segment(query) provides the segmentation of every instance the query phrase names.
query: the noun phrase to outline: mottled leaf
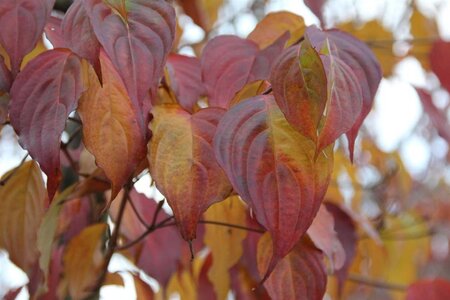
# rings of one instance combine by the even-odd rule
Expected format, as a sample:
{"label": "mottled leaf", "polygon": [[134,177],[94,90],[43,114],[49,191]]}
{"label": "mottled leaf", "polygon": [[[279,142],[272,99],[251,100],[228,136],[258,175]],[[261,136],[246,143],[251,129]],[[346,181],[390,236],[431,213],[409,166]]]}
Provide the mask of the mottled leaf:
{"label": "mottled leaf", "polygon": [[202,76],[207,90],[209,105],[225,108],[228,108],[230,102],[236,94],[248,83],[258,80],[268,79],[270,74],[271,66],[277,55],[281,52],[288,37],[287,33],[279,38],[275,43],[263,50],[259,50],[258,45],[252,41],[239,38],[235,36],[223,35],[210,40],[203,51],[201,60]]}
{"label": "mottled leaf", "polygon": [[98,40],[108,55],[123,81],[132,101],[134,110],[139,118],[136,123],[145,131],[149,120],[149,112],[160,78],[163,74],[163,68],[168,54],[171,49],[175,34],[175,13],[173,7],[167,2],[163,0],[155,0],[151,1],[141,0],[105,1],[101,0],[85,0],[83,4],[90,18],[93,28]]}
{"label": "mottled leaf", "polygon": [[346,258],[346,254],[342,245],[335,230],[335,221],[333,216],[327,209],[324,205],[321,205],[319,210],[311,225],[308,229],[307,233],[314,245],[324,253],[329,259],[334,270],[339,270],[344,264]]}
{"label": "mottled leaf", "polygon": [[[380,66],[374,54],[366,44],[347,33],[334,29],[333,30],[321,31],[315,27],[308,27],[307,34],[316,50],[320,50],[326,47],[329,52],[330,64],[323,63],[326,66],[329,84],[338,85],[329,90],[329,96],[331,96],[331,102],[333,102],[333,97],[337,96],[347,103],[351,103],[350,107],[351,117],[354,121],[350,130],[345,131],[349,141],[350,158],[353,159],[354,143],[358,132],[365,118],[371,109],[375,95],[382,77]],[[340,109],[343,113],[339,122],[346,122],[346,116],[350,113],[345,109]],[[330,76],[330,70],[335,70],[335,82]],[[360,87],[360,92],[356,92],[355,81]],[[336,79],[345,75],[346,79]],[[333,95],[334,90],[338,93]],[[326,131],[325,127],[322,132]]]}
{"label": "mottled leaf", "polygon": [[90,296],[95,292],[95,288],[100,277],[103,271],[104,263],[103,251],[105,244],[106,231],[108,227],[107,224],[102,223],[87,227],[78,235],[70,241],[66,248],[63,259],[64,265],[64,273],[62,281],[63,288],[61,289],[65,295],[72,297],[74,299],[84,299]]}
{"label": "mottled leaf", "polygon": [[201,69],[199,60],[194,57],[190,57],[177,54],[170,54],[167,61],[167,67],[170,80],[170,86],[174,93],[180,105],[189,112],[192,112],[200,97],[206,94],[206,91],[201,78]]}
{"label": "mottled leaf", "polygon": [[[219,226],[211,224],[206,226],[205,241],[206,246],[210,249],[212,256],[212,264],[208,272],[209,281],[213,283],[218,300],[226,299],[230,286],[230,276],[229,271],[238,261],[242,255],[243,251],[242,246],[242,242],[245,238],[247,234],[245,230],[223,226]],[[211,206],[204,215],[205,220],[210,221],[246,226],[246,207],[241,201],[238,196],[232,196],[221,202]]]}
{"label": "mottled leaf", "polygon": [[55,0],[2,0],[0,3],[0,28],[4,28],[0,32],[0,43],[9,55],[11,62],[11,69],[14,77],[19,73],[20,67],[23,59],[36,45],[41,38],[47,19],[50,15]]}
{"label": "mottled leaf", "polygon": [[302,134],[316,142],[320,123],[327,103],[327,77],[320,56],[312,46],[306,37],[299,47],[289,47],[282,53],[272,69],[271,79],[274,96],[277,103],[291,125]]}
{"label": "mottled leaf", "polygon": [[[111,199],[113,199],[128,180],[140,162],[145,158],[146,150],[146,141],[145,134],[139,126],[139,118],[136,113],[122,81],[106,54],[102,50],[100,58],[103,80],[103,86],[101,86],[96,74],[91,70],[89,77],[90,86],[80,100],[78,111],[83,124],[83,139],[87,149],[94,155],[97,165],[101,167],[112,184],[112,194]],[[122,163],[110,163],[113,161]]]}
{"label": "mottled leaf", "polygon": [[177,221],[183,238],[190,241],[195,238],[196,227],[201,214],[213,203],[224,200],[229,193],[231,189],[225,174],[216,161],[212,147],[212,141],[217,125],[225,110],[217,108],[204,109],[192,115],[176,105],[164,105],[155,107],[152,111],[154,118],[151,124],[153,135],[148,147],[149,151],[148,156],[151,174],[159,190],[165,195]]}
{"label": "mottled leaf", "polygon": [[276,104],[273,96],[258,96],[242,102],[232,107],[220,121],[214,141],[215,152],[219,163],[224,169],[234,188],[249,205],[258,220],[272,235],[274,247],[273,256],[266,275],[273,269],[277,261],[286,255],[300,239],[312,222],[317,212],[329,182],[333,163],[332,145],[319,154],[315,160],[315,144],[291,127]]}
{"label": "mottled leaf", "polygon": [[257,43],[260,48],[263,49],[272,44],[285,33],[289,32],[290,36],[287,45],[291,45],[299,40],[303,35],[306,27],[303,18],[300,16],[287,11],[281,11],[277,12],[273,12],[268,14],[258,23],[253,31],[249,34],[248,39]]}
{"label": "mottled leaf", "polygon": [[85,88],[85,68],[80,58],[68,50],[62,49],[55,49],[44,53],[33,59],[17,77],[12,86],[11,91],[10,120],[12,125],[19,136],[19,141],[23,148],[28,150],[31,156],[39,163],[41,168],[48,176],[47,189],[51,200],[57,188],[61,176],[60,165],[60,140],[69,114],[76,108],[77,102]]}
{"label": "mottled leaf", "polygon": [[5,184],[0,186],[0,248],[6,249],[9,253],[11,261],[23,270],[30,276],[39,256],[37,245],[37,230],[43,218],[48,201],[41,172],[37,164],[33,161],[28,161],[18,168],[10,171],[3,176],[1,180],[5,180]]}
{"label": "mottled leaf", "polygon": [[421,300],[425,299],[430,300],[442,300],[450,298],[450,281],[439,278],[435,279],[426,279],[420,280],[416,282],[409,286],[406,295],[406,300]]}
{"label": "mottled leaf", "polygon": [[90,20],[83,4],[84,0],[76,0],[69,8],[62,22],[61,27],[62,35],[66,44],[66,47],[70,48],[73,52],[88,60],[94,67],[97,72],[100,68],[99,59],[100,44],[96,37]]}
{"label": "mottled leaf", "polygon": [[448,71],[450,67],[450,63],[448,59],[443,59],[450,55],[450,42],[440,39],[435,41],[432,47],[430,54],[430,58],[431,70],[435,73],[439,80],[442,86],[450,92],[450,74]]}
{"label": "mottled leaf", "polygon": [[[309,240],[304,238],[299,241],[288,255],[281,260],[275,268],[273,272],[264,283],[264,285],[272,299],[297,299],[322,300],[326,290],[327,278],[322,252],[313,246]],[[258,266],[261,274],[264,274],[270,263],[270,258],[272,255],[272,243],[270,235],[267,233],[259,240],[257,253],[258,259]]]}

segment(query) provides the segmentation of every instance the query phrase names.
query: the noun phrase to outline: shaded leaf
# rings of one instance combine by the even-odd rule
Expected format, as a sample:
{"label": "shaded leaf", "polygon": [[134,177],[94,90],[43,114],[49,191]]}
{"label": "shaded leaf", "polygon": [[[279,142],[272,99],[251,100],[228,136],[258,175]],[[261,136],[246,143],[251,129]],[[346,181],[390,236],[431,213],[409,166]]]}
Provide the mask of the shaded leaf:
{"label": "shaded leaf", "polygon": [[333,163],[332,147],[328,147],[325,151],[321,152],[315,161],[315,145],[289,125],[272,96],[258,96],[242,102],[232,107],[220,121],[214,141],[215,152],[219,163],[224,169],[234,188],[249,205],[258,220],[272,235],[274,247],[273,256],[266,275],[273,269],[277,261],[287,254],[306,231],[317,212],[329,182]]}
{"label": "shaded leaf", "polygon": [[36,45],[41,38],[47,19],[50,15],[55,0],[2,0],[0,3],[0,28],[4,28],[0,33],[0,43],[8,54],[11,60],[11,69],[14,77],[19,73],[20,67],[23,59]]}
{"label": "shaded leaf", "polygon": [[0,54],[0,94],[1,96],[2,92],[9,92],[11,85],[12,81],[12,77],[10,72],[6,65],[4,60],[2,56]]}
{"label": "shaded leaf", "polygon": [[167,2],[163,0],[156,0],[152,1],[142,0],[109,1],[97,0],[85,0],[83,3],[91,21],[96,36],[106,53],[111,59],[113,65],[120,75],[132,102],[134,111],[138,117],[137,124],[145,133],[149,119],[149,112],[160,78],[163,74],[163,68],[168,54],[171,49],[175,34],[175,13],[173,7]]}
{"label": "shaded leaf", "polygon": [[84,299],[96,292],[94,289],[95,288],[103,270],[104,264],[104,259],[103,255],[105,234],[109,225],[101,223],[85,228],[82,232],[70,241],[66,248],[63,259],[64,265],[63,289],[66,294],[75,299]]}
{"label": "shaded leaf", "polygon": [[255,42],[248,40],[239,38],[235,36],[223,35],[210,40],[204,49],[201,59],[202,75],[208,94],[208,101],[210,106],[228,108],[230,102],[239,91],[248,83],[258,80],[268,79],[270,75],[271,66],[277,55],[281,52],[288,37],[287,33],[279,38],[275,43],[263,50],[259,50],[258,46]]}
{"label": "shaded leaf", "polygon": [[323,9],[323,7],[327,0],[304,0],[304,4],[316,15],[322,24],[324,23],[322,11]]}
{"label": "shaded leaf", "polygon": [[[333,97],[336,96],[336,100],[343,97],[342,101],[351,102],[349,111],[353,111],[350,117],[353,120],[351,130],[345,131],[349,141],[349,149],[351,160],[353,157],[354,143],[358,132],[365,118],[372,108],[374,98],[382,77],[380,66],[375,56],[368,46],[359,40],[349,34],[335,29],[333,30],[321,31],[315,27],[308,27],[307,34],[312,44],[317,50],[326,48],[329,52],[328,59],[323,62],[325,66],[329,83],[339,85],[328,91],[331,97],[331,103],[333,103]],[[341,116],[345,118],[348,113],[344,110]],[[360,88],[359,93],[356,87],[356,82]],[[330,76],[330,69],[334,75],[336,76]],[[342,118],[339,122],[347,122]],[[352,100],[347,99],[344,97],[351,97]],[[326,130],[324,127],[321,134]],[[335,96],[330,94],[336,92]],[[328,111],[328,116],[332,113]],[[343,80],[344,76],[348,79]]]}
{"label": "shaded leaf", "polygon": [[435,41],[432,47],[429,58],[430,58],[431,70],[435,73],[439,80],[442,86],[450,92],[450,74],[448,71],[450,67],[450,62],[446,59],[442,59],[450,56],[450,42],[447,42],[441,39],[437,39],[439,40]]}
{"label": "shaded leaf", "polygon": [[258,23],[253,31],[249,34],[248,39],[253,41],[258,44],[259,48],[263,49],[272,44],[286,32],[290,33],[289,39],[286,44],[291,45],[298,41],[303,35],[306,27],[303,18],[300,16],[287,11],[280,11],[278,12],[273,12],[268,14]]}
{"label": "shaded leaf", "polygon": [[37,245],[37,230],[43,218],[48,201],[41,172],[37,164],[33,161],[26,162],[16,170],[11,170],[2,177],[2,180],[9,178],[4,185],[0,186],[0,248],[6,249],[9,253],[11,261],[23,270],[30,276],[37,261],[39,256]]}
{"label": "shaded leaf", "polygon": [[47,187],[50,199],[53,197],[61,177],[60,164],[60,142],[67,118],[76,107],[79,98],[85,89],[85,68],[79,58],[67,49],[54,49],[46,52],[33,59],[17,77],[12,86],[11,91],[10,120],[12,125],[19,136],[19,141],[23,148],[28,150],[31,156],[39,163],[41,168],[48,176]]}
{"label": "shaded leaf", "polygon": [[197,58],[176,54],[170,54],[167,61],[167,67],[170,80],[170,86],[174,93],[180,105],[189,112],[192,112],[200,97],[206,94],[206,91],[202,81],[200,62]]}
{"label": "shaded leaf", "polygon": [[[273,272],[264,283],[264,285],[272,299],[298,299],[321,300],[325,293],[327,281],[327,277],[322,252],[313,246],[310,241],[304,238],[298,242],[289,254],[281,260],[275,268]],[[261,274],[264,274],[270,263],[270,259],[273,250],[270,234],[267,233],[259,240],[257,253],[258,259],[258,266]]]}
{"label": "shaded leaf", "polygon": [[93,65],[97,72],[100,70],[99,58],[100,44],[96,37],[90,20],[83,4],[84,0],[77,0],[69,7],[61,25],[61,32],[67,48],[71,49],[73,52],[86,59]]}
{"label": "shaded leaf", "polygon": [[[206,245],[211,250],[212,258],[212,264],[208,272],[209,281],[213,283],[216,294],[218,299],[226,299],[230,286],[230,276],[229,271],[238,261],[242,255],[243,251],[242,246],[242,242],[245,238],[247,234],[245,230],[221,226],[207,224],[204,240]],[[212,206],[205,212],[204,216],[205,220],[245,226],[246,220],[246,210],[245,206],[241,201],[238,196],[231,196],[225,200]]]}
{"label": "shaded leaf", "polygon": [[154,299],[154,293],[151,287],[145,282],[137,275],[133,275],[134,282],[136,294],[136,299],[139,300],[150,300]]}
{"label": "shaded leaf", "polygon": [[65,48],[66,46],[66,42],[64,39],[61,28],[62,20],[60,17],[52,16],[51,15],[48,19],[44,29],[45,35],[46,37],[50,42],[54,48]]}
{"label": "shaded leaf", "polygon": [[409,286],[407,292],[406,296],[406,300],[421,300],[425,299],[429,300],[433,300],[450,299],[450,281],[438,278],[437,278],[435,279],[426,279],[420,280],[416,282]]}
{"label": "shaded leaf", "polygon": [[319,210],[310,227],[308,228],[307,233],[314,245],[319,249],[329,258],[331,265],[334,270],[338,270],[342,268],[344,264],[346,257],[346,253],[341,242],[338,238],[337,232],[335,230],[335,221],[333,216],[327,209],[325,205],[321,205]]}
{"label": "shaded leaf", "polygon": [[274,96],[277,103],[291,125],[301,133],[315,142],[317,141],[317,134],[319,130],[319,125],[327,103],[327,78],[323,64],[319,55],[311,45],[307,36],[299,47],[292,47],[285,50],[274,65],[271,74],[271,79]]}
{"label": "shaded leaf", "polygon": [[213,108],[203,109],[192,115],[188,113],[176,105],[164,105],[155,107],[152,111],[154,118],[151,124],[153,135],[148,147],[149,151],[148,156],[151,174],[159,190],[165,195],[177,221],[183,238],[189,241],[195,238],[197,223],[202,213],[213,203],[224,200],[229,193],[231,189],[225,174],[216,161],[212,147],[212,141],[217,125],[225,111],[219,108]]}
{"label": "shaded leaf", "polygon": [[[145,134],[139,126],[139,117],[136,113],[122,81],[105,53],[101,51],[100,58],[103,80],[102,87],[96,75],[91,69],[89,76],[90,87],[80,100],[78,111],[83,124],[83,139],[87,149],[94,155],[97,165],[101,167],[112,184],[112,191],[111,200],[115,197],[122,187],[126,183],[146,154],[146,139]],[[111,163],[113,161],[122,163]]]}
{"label": "shaded leaf", "polygon": [[182,6],[185,13],[192,18],[193,21],[207,32],[211,30],[218,17],[219,10],[223,3],[223,0],[179,0],[181,6]]}

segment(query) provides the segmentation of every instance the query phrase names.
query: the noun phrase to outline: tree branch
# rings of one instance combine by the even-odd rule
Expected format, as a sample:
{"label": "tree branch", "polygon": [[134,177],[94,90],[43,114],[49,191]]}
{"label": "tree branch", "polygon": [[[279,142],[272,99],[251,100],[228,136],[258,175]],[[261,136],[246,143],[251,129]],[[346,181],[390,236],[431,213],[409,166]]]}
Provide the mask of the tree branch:
{"label": "tree branch", "polygon": [[349,274],[347,278],[347,280],[357,283],[365,285],[384,289],[400,291],[405,291],[407,290],[407,286],[398,284],[394,284],[376,280],[369,278],[356,274]]}
{"label": "tree branch", "polygon": [[211,225],[215,225],[227,227],[244,230],[254,232],[260,233],[262,234],[266,232],[265,230],[256,228],[252,228],[244,226],[233,224],[223,222],[204,220],[200,220],[199,223],[207,224]]}

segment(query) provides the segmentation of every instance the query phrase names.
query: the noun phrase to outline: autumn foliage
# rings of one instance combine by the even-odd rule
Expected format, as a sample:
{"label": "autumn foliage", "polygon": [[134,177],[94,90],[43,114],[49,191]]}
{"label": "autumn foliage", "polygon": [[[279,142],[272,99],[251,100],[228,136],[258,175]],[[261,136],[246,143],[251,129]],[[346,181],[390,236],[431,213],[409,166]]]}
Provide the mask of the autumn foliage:
{"label": "autumn foliage", "polygon": [[[284,11],[266,14],[247,38],[212,34],[222,1],[106,0],[75,0],[64,15],[52,14],[55,0],[0,0],[0,119],[2,127],[12,126],[19,145],[29,153],[18,166],[4,175],[0,182],[0,248],[8,251],[10,260],[28,275],[27,291],[33,299],[82,299],[98,296],[101,288],[110,285],[125,286],[124,275],[132,278],[138,299],[167,299],[177,293],[182,299],[226,299],[231,294],[236,299],[322,299],[326,293],[333,299],[372,297],[384,299],[423,299],[426,290],[434,291],[431,299],[448,299],[450,282],[421,275],[418,268],[433,260],[429,250],[434,221],[449,222],[449,218],[436,216],[424,201],[409,201],[413,192],[429,195],[428,184],[416,182],[404,168],[400,154],[381,151],[368,132],[359,132],[372,107],[382,76],[391,76],[393,61],[400,61],[402,56],[391,51],[396,39],[375,20],[358,27],[350,22],[328,29],[322,16],[323,1],[305,1],[324,26],[306,26],[301,16]],[[439,78],[441,89],[450,89],[450,44],[438,38],[438,34],[423,29],[424,22],[431,22],[412,4],[405,10],[410,13],[411,32],[431,41],[411,46],[408,51]],[[432,89],[416,87],[435,134],[450,143],[447,115],[433,102]],[[187,15],[207,33],[203,41],[191,47],[197,56],[179,54],[181,31],[178,15]],[[136,267],[134,271],[115,272],[107,269],[115,254],[124,256]],[[146,191],[159,191],[166,200],[156,201],[137,191],[134,185],[145,177],[152,177]],[[0,294],[12,300],[23,287]],[[351,185],[352,199],[344,196],[345,184]],[[363,172],[372,172],[374,180],[367,184]],[[438,207],[448,205],[444,200],[428,200]],[[368,204],[378,206],[375,214],[366,210]],[[443,196],[449,187],[441,182]],[[44,46],[43,36],[53,45]]]}

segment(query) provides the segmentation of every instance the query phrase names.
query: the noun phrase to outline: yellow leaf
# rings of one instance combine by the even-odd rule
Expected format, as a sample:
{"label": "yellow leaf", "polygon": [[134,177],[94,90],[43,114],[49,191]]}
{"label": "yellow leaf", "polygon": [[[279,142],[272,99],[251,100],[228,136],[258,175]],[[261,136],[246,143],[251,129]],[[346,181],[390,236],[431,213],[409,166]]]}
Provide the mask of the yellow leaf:
{"label": "yellow leaf", "polygon": [[180,299],[185,300],[197,299],[197,289],[195,277],[193,275],[189,270],[184,270],[179,272],[174,273],[168,284],[166,292],[168,299],[172,299],[174,295],[179,295]]}
{"label": "yellow leaf", "polygon": [[45,209],[48,203],[47,194],[41,172],[37,164],[33,161],[28,161],[17,169],[10,171],[3,176],[1,180],[5,180],[5,185],[0,185],[0,247],[7,250],[12,261],[29,275],[31,274],[39,256],[37,245],[37,232],[44,215]]}
{"label": "yellow leaf", "polygon": [[91,296],[103,271],[104,265],[104,257],[103,252],[105,244],[105,236],[107,228],[107,224],[102,223],[90,226],[86,228],[79,234],[71,240],[66,248],[63,259],[64,271],[64,277],[61,290],[64,294],[68,293],[73,299],[84,299]]}
{"label": "yellow leaf", "polygon": [[[247,234],[246,230],[237,229],[224,226],[219,226],[210,224],[206,226],[204,241],[211,251],[213,260],[212,265],[208,273],[208,278],[213,284],[219,300],[226,299],[230,286],[230,280],[229,269],[235,265],[242,255],[243,251],[242,246],[242,242],[245,238]],[[225,200],[210,207],[204,215],[205,220],[246,226],[246,208],[238,196],[231,196]]]}
{"label": "yellow leaf", "polygon": [[422,65],[426,70],[430,70],[430,65],[428,57],[434,40],[439,37],[436,22],[435,20],[426,17],[415,7],[410,19],[411,33],[413,37],[411,53],[420,61]]}
{"label": "yellow leaf", "polygon": [[48,50],[45,45],[42,38],[41,38],[36,45],[36,47],[30,52],[25,56],[21,64],[21,69],[23,70],[28,63],[30,61],[42,53]]}
{"label": "yellow leaf", "polygon": [[259,22],[254,30],[249,35],[247,38],[257,43],[262,50],[273,43],[287,31],[291,34],[286,46],[290,46],[302,37],[306,28],[303,18],[295,14],[285,11],[278,12],[270,13]]}

